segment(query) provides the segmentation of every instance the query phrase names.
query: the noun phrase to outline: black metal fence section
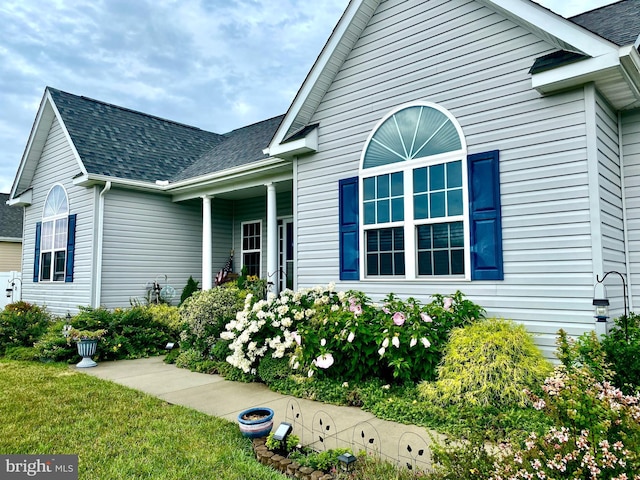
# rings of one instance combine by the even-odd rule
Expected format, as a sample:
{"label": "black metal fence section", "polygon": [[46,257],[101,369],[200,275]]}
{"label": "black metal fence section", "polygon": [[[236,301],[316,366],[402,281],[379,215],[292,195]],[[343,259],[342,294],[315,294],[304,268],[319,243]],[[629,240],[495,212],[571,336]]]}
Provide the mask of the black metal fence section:
{"label": "black metal fence section", "polygon": [[[431,465],[431,451],[427,439],[413,432],[404,432],[395,445],[388,445],[388,439],[383,447],[381,438],[376,428],[368,421],[360,422],[353,427],[343,431],[339,430],[333,418],[327,412],[320,410],[314,414],[311,425],[305,422],[298,400],[290,399],[287,405],[285,420],[293,426],[293,433],[300,437],[301,444],[319,451],[348,447],[356,454],[363,451],[367,454],[380,458],[415,471],[421,471],[428,470]],[[398,452],[395,455],[389,452]]]}

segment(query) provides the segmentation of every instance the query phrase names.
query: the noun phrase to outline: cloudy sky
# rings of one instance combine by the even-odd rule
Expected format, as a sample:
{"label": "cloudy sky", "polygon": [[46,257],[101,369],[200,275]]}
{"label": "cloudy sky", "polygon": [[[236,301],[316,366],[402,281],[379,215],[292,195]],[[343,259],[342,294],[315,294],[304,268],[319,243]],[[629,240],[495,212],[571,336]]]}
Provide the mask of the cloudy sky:
{"label": "cloudy sky", "polygon": [[[0,192],[9,192],[29,135],[45,87],[49,86],[220,133],[284,113],[349,0],[175,0],[1,0],[0,6]],[[609,0],[535,0],[561,15],[569,16],[614,2]]]}

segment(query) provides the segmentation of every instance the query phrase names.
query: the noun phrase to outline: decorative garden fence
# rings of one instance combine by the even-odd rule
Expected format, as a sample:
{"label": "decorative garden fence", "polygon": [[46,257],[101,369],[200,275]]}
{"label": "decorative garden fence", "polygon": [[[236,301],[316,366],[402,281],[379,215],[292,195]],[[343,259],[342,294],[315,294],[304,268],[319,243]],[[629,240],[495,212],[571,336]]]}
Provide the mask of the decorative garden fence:
{"label": "decorative garden fence", "polygon": [[[312,448],[317,451],[348,447],[356,454],[363,451],[369,454],[415,471],[420,471],[429,469],[431,465],[431,452],[428,440],[417,433],[408,431],[402,434],[399,440],[382,439],[374,425],[368,421],[363,421],[345,430],[340,430],[331,415],[322,410],[317,411],[313,416],[310,424],[304,417],[298,401],[291,399],[287,405],[285,420],[293,426],[293,433],[299,436],[302,444]],[[392,440],[395,445],[389,445]]]}

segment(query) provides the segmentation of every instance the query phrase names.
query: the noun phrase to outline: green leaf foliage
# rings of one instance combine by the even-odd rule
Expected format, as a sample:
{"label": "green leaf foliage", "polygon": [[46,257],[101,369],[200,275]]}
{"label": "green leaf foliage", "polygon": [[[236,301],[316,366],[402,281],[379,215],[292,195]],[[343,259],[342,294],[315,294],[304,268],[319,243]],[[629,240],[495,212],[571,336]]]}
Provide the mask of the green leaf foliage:
{"label": "green leaf foliage", "polygon": [[640,315],[631,312],[627,317],[623,316],[615,320],[615,327],[602,341],[602,346],[606,354],[607,360],[611,365],[616,374],[613,380],[614,384],[620,388],[626,393],[640,392]]}
{"label": "green leaf foliage", "polygon": [[199,290],[199,282],[195,280],[190,276],[184,288],[183,288],[180,300],[180,304],[184,303],[186,300]]}
{"label": "green leaf foliage", "polygon": [[220,334],[227,323],[235,319],[237,312],[243,308],[244,300],[239,289],[232,282],[209,290],[196,292],[180,306],[179,311],[183,329],[180,335],[180,343],[182,350],[192,349],[198,351],[203,358],[210,358],[212,350],[220,338]]}
{"label": "green leaf foliage", "polygon": [[6,349],[10,347],[33,347],[34,343],[45,333],[50,323],[51,317],[47,312],[45,308],[22,301],[7,305],[0,314],[0,354],[3,354]]}
{"label": "green leaf foliage", "polygon": [[535,345],[531,336],[523,326],[507,320],[493,318],[477,322],[452,331],[449,343],[445,347],[443,360],[438,370],[438,379],[435,383],[423,382],[420,386],[420,392],[426,399],[441,404],[462,404],[500,407],[526,404],[527,398],[524,389],[536,389],[551,371],[551,366]]}

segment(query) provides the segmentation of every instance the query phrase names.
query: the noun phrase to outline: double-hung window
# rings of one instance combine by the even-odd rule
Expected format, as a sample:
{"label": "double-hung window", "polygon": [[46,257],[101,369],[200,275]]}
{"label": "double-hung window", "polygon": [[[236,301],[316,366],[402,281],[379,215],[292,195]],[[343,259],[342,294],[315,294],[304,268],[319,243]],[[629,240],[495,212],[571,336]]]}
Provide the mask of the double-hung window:
{"label": "double-hung window", "polygon": [[256,221],[252,222],[242,222],[242,268],[245,269],[248,275],[255,275],[259,277],[261,273],[261,247],[262,225],[261,221]]}
{"label": "double-hung window", "polygon": [[425,103],[415,103],[396,109],[383,118],[370,135],[362,155],[360,174],[360,236],[363,247],[360,269],[365,278],[402,278],[406,279],[442,277],[469,278],[468,200],[467,196],[466,147],[461,129],[451,114],[436,105]]}

